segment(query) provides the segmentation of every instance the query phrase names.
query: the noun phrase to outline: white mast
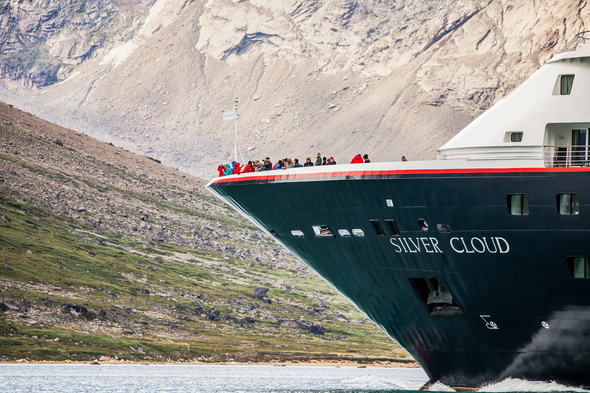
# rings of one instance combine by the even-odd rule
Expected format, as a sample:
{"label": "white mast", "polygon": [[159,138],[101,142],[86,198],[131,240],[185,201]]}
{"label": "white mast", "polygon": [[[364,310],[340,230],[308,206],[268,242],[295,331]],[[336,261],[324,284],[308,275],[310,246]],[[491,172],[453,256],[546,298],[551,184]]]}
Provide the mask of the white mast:
{"label": "white mast", "polygon": [[237,122],[239,118],[238,103],[238,99],[236,96],[235,100],[234,111],[226,110],[223,111],[223,120],[229,120],[234,119],[234,148],[233,153],[229,158],[229,161],[232,161],[232,155],[233,155],[233,160],[240,162],[238,155],[240,156],[242,165],[245,162],[244,157],[239,147],[237,129]]}

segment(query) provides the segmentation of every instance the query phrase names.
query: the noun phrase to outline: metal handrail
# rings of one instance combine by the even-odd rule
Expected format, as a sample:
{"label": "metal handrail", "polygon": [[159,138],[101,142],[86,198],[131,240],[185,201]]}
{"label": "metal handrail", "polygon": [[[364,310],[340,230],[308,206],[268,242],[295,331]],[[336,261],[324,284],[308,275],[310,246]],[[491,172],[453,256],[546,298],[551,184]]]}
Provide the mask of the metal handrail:
{"label": "metal handrail", "polygon": [[590,166],[590,145],[544,145],[544,161],[546,167],[561,167],[584,166]]}

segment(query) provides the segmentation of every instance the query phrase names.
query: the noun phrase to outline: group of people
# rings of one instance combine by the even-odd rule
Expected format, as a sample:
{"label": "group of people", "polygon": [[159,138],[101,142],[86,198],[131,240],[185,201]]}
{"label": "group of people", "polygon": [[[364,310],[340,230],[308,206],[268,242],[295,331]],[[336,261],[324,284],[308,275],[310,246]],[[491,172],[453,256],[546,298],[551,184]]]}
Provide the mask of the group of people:
{"label": "group of people", "polygon": [[[337,165],[334,157],[325,158],[320,152],[318,152],[314,163],[310,157],[307,157],[305,163],[301,164],[296,157],[293,161],[290,157],[288,158],[282,159],[273,165],[268,156],[262,161],[257,160],[248,162],[248,164],[242,167],[239,162],[233,160],[231,164],[228,163],[219,165],[218,170],[219,177],[236,174],[272,170],[285,169],[303,167],[309,167],[327,165]],[[367,153],[361,156],[361,154],[358,154],[352,159],[351,163],[369,163],[370,161]]]}

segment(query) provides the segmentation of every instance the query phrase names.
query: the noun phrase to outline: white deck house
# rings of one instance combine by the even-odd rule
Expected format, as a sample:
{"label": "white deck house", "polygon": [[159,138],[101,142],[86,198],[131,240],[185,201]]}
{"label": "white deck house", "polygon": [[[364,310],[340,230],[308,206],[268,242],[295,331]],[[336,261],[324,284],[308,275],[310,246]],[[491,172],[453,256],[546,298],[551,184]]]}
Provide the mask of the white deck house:
{"label": "white deck house", "polygon": [[561,51],[522,84],[480,116],[438,150],[438,160],[506,160],[507,165],[515,165],[514,160],[524,160],[529,164],[536,161],[540,167],[579,166],[588,166],[590,161],[590,32],[584,32],[579,34]]}

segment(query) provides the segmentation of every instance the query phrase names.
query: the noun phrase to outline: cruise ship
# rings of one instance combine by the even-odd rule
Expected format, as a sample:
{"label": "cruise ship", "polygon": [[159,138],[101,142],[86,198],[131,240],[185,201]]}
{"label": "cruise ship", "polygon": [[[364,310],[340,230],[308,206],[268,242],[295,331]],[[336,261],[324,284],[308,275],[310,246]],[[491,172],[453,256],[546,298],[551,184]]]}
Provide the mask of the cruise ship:
{"label": "cruise ship", "polygon": [[571,386],[590,388],[590,169],[590,32],[579,33],[570,43],[517,88],[495,104],[439,149],[436,161],[336,165],[260,172],[215,178],[206,188],[241,213],[320,275],[414,357],[430,377],[430,383],[439,382],[455,388],[476,388],[511,377],[536,381],[554,381]]}

